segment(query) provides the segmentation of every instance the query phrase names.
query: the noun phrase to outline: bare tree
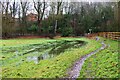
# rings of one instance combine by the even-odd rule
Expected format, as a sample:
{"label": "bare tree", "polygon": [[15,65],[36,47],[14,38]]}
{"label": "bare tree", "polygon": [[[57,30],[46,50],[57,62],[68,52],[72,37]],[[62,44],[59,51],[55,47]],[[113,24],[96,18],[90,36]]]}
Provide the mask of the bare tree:
{"label": "bare tree", "polygon": [[1,2],[0,0],[1,12],[3,14],[5,9],[4,2]]}
{"label": "bare tree", "polygon": [[16,18],[15,17],[17,12],[18,6],[18,5],[15,1],[15,0],[11,3],[10,8],[10,9],[12,17]]}
{"label": "bare tree", "polygon": [[67,2],[63,2],[64,6],[63,4],[63,7],[65,14],[69,14],[69,3]]}
{"label": "bare tree", "polygon": [[2,4],[2,10],[3,8],[2,12],[3,16],[2,14],[2,32],[3,36],[2,34],[3,37],[8,37],[10,33],[9,26],[10,28],[10,18],[8,14],[9,12],[9,4],[10,4],[9,0],[5,1],[7,2],[0,3]]}
{"label": "bare tree", "polygon": [[21,21],[21,15],[20,17],[21,13],[21,8],[19,3],[18,10],[18,18],[20,23]]}
{"label": "bare tree", "polygon": [[62,4],[62,2],[57,2],[57,16],[60,12],[60,8]]}
{"label": "bare tree", "polygon": [[26,1],[22,2],[24,1],[19,2],[21,3],[21,5],[22,11],[21,9],[22,13],[22,23],[23,27],[22,31],[25,33],[26,33],[26,29],[25,29],[27,25],[26,22],[27,24],[26,20],[26,16],[29,6],[29,2]]}
{"label": "bare tree", "polygon": [[33,0],[35,11],[36,9],[37,13],[38,17],[37,15],[38,20],[38,24],[39,28],[38,27],[38,32],[41,33],[41,22],[43,18],[46,7],[46,4],[45,0],[42,2],[39,1],[39,0],[36,2]]}
{"label": "bare tree", "polygon": [[7,2],[3,2],[3,7],[5,11],[6,17],[8,15],[9,5],[10,4],[9,0],[5,1]]}
{"label": "bare tree", "polygon": [[[14,19],[15,15],[16,12],[13,10],[12,9],[14,8],[11,7],[10,9],[11,4],[9,0],[5,1],[7,2],[0,3],[2,4],[2,31],[3,37],[8,38],[8,37],[12,37],[13,35],[11,34],[14,34],[16,28],[14,27],[15,23]],[[14,17],[12,16],[11,15],[12,14],[14,13]],[[10,13],[11,10],[11,14]],[[14,11],[14,12],[13,13],[13,11]]]}

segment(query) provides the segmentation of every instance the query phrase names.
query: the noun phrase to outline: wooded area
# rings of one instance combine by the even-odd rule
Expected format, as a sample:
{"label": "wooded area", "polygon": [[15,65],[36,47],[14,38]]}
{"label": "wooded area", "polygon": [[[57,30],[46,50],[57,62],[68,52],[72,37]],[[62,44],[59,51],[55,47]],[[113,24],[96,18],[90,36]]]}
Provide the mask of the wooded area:
{"label": "wooded area", "polygon": [[[120,71],[119,66],[119,48],[118,48],[120,41],[120,2],[111,2],[114,0],[67,0],[70,2],[60,0],[57,2],[58,0],[5,0],[0,2],[0,17],[1,17],[0,24],[1,25],[0,29],[2,33],[2,37],[0,37],[1,46],[0,49],[0,76],[3,80],[6,79],[31,79],[29,78],[36,79],[49,79],[53,80],[53,79],[57,80],[61,79],[62,80],[66,79],[70,80],[89,79],[107,78],[109,79],[114,78],[115,80],[119,80],[120,75],[119,74]],[[82,1],[80,2],[71,2],[73,1]]]}
{"label": "wooded area", "polygon": [[64,36],[82,36],[86,34],[92,33],[103,32],[119,32],[120,30],[118,27],[120,24],[119,25],[120,9],[120,2],[44,2],[46,1],[41,2],[38,0],[37,2],[33,0],[33,2],[24,1],[20,0],[20,2],[7,0],[7,2],[0,2],[0,3],[2,6],[2,37],[4,38],[8,38],[22,36],[30,35],[47,36],[53,36],[57,35]]}

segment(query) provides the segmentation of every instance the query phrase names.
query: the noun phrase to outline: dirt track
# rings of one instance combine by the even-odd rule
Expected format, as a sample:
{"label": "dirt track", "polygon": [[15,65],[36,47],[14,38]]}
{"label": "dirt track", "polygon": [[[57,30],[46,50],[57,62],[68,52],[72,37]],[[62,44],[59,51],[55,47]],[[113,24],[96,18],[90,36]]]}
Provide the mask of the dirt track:
{"label": "dirt track", "polygon": [[102,47],[86,55],[81,57],[80,59],[76,61],[72,67],[73,68],[70,68],[67,74],[68,74],[68,78],[74,78],[74,79],[78,78],[78,77],[80,74],[80,70],[81,70],[85,60],[91,56],[91,55],[95,54],[101,50],[105,49],[106,47],[106,43],[105,45],[102,41],[101,45],[102,43]]}

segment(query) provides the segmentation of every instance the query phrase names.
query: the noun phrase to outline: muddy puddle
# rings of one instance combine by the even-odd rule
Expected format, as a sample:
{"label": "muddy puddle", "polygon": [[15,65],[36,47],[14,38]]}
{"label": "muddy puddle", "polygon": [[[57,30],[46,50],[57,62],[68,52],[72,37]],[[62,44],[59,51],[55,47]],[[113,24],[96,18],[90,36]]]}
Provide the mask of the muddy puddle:
{"label": "muddy puddle", "polygon": [[[22,62],[25,61],[29,62],[34,61],[35,64],[38,64],[40,60],[48,59],[51,58],[55,57],[64,52],[67,50],[71,49],[72,48],[78,48],[85,44],[86,44],[86,42],[78,40],[71,41],[63,40],[61,41],[57,41],[50,43],[52,42],[49,42],[45,44],[33,44],[28,46],[30,47],[26,47],[26,51],[25,48],[24,46],[24,49],[22,48],[21,47],[20,50],[17,48],[16,49],[12,48],[12,52],[13,50],[14,52],[13,51],[14,55],[10,57],[10,58],[3,61],[3,63],[7,63],[6,62],[7,60],[16,59],[14,58],[18,58],[22,59],[20,58],[24,59],[20,61]],[[22,49],[23,49],[22,51],[21,49]],[[20,62],[19,60],[18,62]],[[9,62],[8,64],[10,64]],[[5,64],[1,64],[3,65]],[[26,57],[23,57],[24,56]]]}

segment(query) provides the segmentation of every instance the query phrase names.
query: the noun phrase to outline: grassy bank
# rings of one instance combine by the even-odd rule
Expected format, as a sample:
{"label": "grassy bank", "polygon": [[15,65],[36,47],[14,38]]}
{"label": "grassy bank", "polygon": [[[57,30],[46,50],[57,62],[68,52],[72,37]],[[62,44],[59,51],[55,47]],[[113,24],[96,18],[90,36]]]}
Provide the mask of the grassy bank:
{"label": "grassy bank", "polygon": [[101,41],[105,40],[104,41],[104,43],[107,44],[108,47],[105,49],[99,52],[94,55],[93,55],[85,61],[85,62],[80,73],[80,76],[78,77],[83,78],[118,78],[118,41],[115,41],[107,39],[101,38],[100,42]]}

